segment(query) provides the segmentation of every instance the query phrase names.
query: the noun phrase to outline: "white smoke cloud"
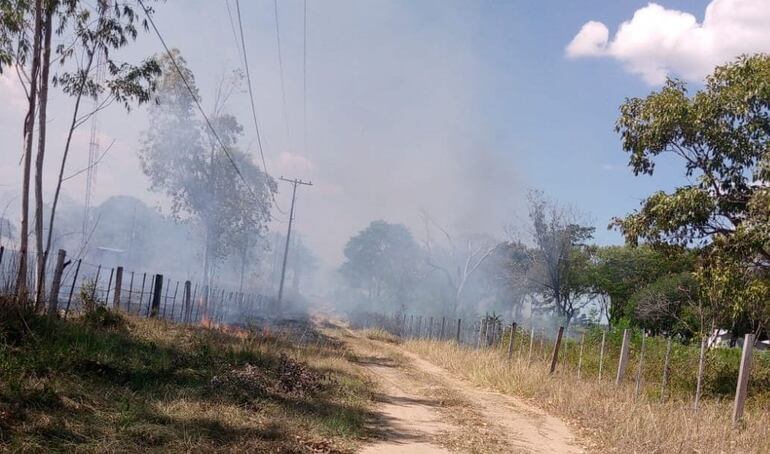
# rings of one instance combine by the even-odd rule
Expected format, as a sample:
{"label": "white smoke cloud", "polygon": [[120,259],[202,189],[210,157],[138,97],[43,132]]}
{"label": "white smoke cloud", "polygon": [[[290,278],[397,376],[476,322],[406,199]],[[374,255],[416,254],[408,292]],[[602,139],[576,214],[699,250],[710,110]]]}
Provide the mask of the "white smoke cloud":
{"label": "white smoke cloud", "polygon": [[653,85],[662,84],[667,76],[674,75],[688,80],[699,81],[717,65],[722,64],[744,53],[770,52],[770,0],[712,0],[706,8],[703,21],[699,23],[696,17],[689,13],[664,7],[653,2],[635,12],[631,19],[622,23],[611,40],[608,26],[600,22],[588,21],[566,47],[566,55],[571,58],[594,57],[607,57],[620,61],[629,72],[639,75],[648,83]]}

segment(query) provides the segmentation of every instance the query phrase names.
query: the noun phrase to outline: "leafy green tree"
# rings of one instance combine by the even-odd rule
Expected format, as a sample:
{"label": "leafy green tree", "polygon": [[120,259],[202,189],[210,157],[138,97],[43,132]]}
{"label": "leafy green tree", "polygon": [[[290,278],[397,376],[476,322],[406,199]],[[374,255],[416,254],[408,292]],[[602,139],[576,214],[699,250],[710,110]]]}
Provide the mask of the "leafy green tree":
{"label": "leafy green tree", "polygon": [[150,108],[150,125],[142,138],[143,146],[139,153],[143,171],[150,179],[152,190],[165,192],[171,202],[171,213],[179,220],[193,220],[201,226],[204,232],[203,277],[206,284],[210,283],[213,268],[216,263],[241,247],[244,236],[262,236],[271,217],[271,194],[277,190],[276,182],[261,170],[248,155],[238,148],[238,141],[242,133],[242,127],[234,116],[223,112],[227,99],[236,87],[229,83],[226,92],[219,92],[210,119],[214,132],[201,120],[196,117],[196,100],[200,103],[200,96],[196,87],[194,75],[176,49],[173,53],[176,67],[168,56],[160,59],[163,75],[158,84],[158,103]]}
{"label": "leafy green tree", "polygon": [[[21,300],[26,299],[29,226],[29,196],[31,180],[32,150],[36,119],[38,123],[38,132],[34,187],[35,199],[34,233],[37,261],[37,279],[36,306],[41,307],[45,291],[45,272],[58,199],[73,130],[87,120],[90,115],[81,116],[79,112],[80,99],[84,96],[96,96],[106,91],[108,101],[118,101],[128,108],[131,103],[148,101],[152,92],[153,77],[157,76],[158,68],[152,61],[144,61],[137,65],[115,61],[111,56],[111,51],[124,47],[137,38],[140,23],[147,29],[143,16],[153,12],[140,7],[144,13],[141,17],[135,10],[141,6],[132,0],[118,2],[103,0],[88,2],[77,0],[8,0],[0,2],[0,74],[5,68],[14,67],[27,95],[28,106],[23,127],[24,140],[21,227],[17,289]],[[50,86],[52,82],[66,94],[75,97],[75,107],[62,161],[60,173],[49,219],[47,240],[44,233],[43,169],[47,144],[46,130],[49,122],[47,111]],[[104,81],[96,81],[92,74],[93,61],[102,56],[107,75]],[[57,75],[55,65],[62,70]]]}
{"label": "leafy green tree", "polygon": [[[657,160],[663,155],[670,155],[681,162],[688,182],[669,193],[656,192],[642,202],[641,210],[613,221],[632,246],[641,242],[703,247],[707,257],[720,257],[718,261],[706,259],[701,265],[701,287],[712,290],[706,295],[714,323],[730,322],[719,317],[725,314],[734,321],[742,317],[749,307],[740,307],[730,311],[720,310],[741,301],[750,301],[757,298],[730,299],[736,282],[744,282],[736,288],[746,291],[764,289],[770,268],[770,130],[770,57],[766,55],[741,56],[730,64],[718,67],[706,79],[704,88],[691,96],[682,81],[669,80],[662,89],[644,98],[629,98],[622,106],[616,129],[621,133],[624,150],[629,153],[631,167],[635,174],[653,174]],[[729,267],[715,266],[726,260],[734,265]]]}
{"label": "leafy green tree", "polygon": [[344,249],[345,261],[340,268],[340,272],[350,287],[362,292],[369,303],[381,302],[399,305],[406,303],[412,293],[417,282],[422,254],[421,249],[406,226],[399,224],[393,224],[380,220],[371,222],[367,228],[350,238]]}
{"label": "leafy green tree", "polygon": [[646,244],[638,247],[618,246],[597,247],[593,253],[593,264],[586,279],[590,281],[600,302],[603,314],[611,325],[623,318],[633,321],[635,314],[634,305],[629,303],[636,292],[664,276],[692,270],[694,265],[694,253],[679,248],[655,249]]}
{"label": "leafy green tree", "polygon": [[705,315],[704,308],[700,303],[697,281],[692,273],[688,272],[662,274],[655,280],[637,289],[630,297],[626,308],[631,314],[635,324],[655,334],[663,333],[688,337],[701,332],[704,325],[703,319]]}

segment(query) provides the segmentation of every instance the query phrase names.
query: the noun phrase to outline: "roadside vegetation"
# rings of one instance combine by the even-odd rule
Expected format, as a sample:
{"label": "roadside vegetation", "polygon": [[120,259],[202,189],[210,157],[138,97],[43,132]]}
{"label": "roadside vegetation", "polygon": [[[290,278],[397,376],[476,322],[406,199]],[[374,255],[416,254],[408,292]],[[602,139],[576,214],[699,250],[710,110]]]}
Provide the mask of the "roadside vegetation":
{"label": "roadside vegetation", "polygon": [[302,452],[350,452],[364,435],[372,396],[371,384],[351,363],[343,345],[309,328],[302,336],[283,336],[280,330],[210,329],[123,316],[100,307],[74,320],[64,321],[28,314],[22,319],[16,313],[4,315],[0,328],[0,450],[35,452],[74,451],[82,452],[147,451],[183,452],[187,451]]}
{"label": "roadside vegetation", "polygon": [[[750,398],[743,420],[735,430],[731,422],[732,398],[716,388],[707,386],[712,398],[702,400],[695,411],[690,387],[692,374],[686,380],[672,377],[672,393],[667,399],[660,400],[659,384],[650,377],[639,396],[635,392],[635,362],[630,363],[624,384],[614,385],[617,356],[608,358],[602,381],[598,380],[593,355],[584,356],[582,375],[578,380],[575,362],[560,363],[555,376],[548,375],[547,362],[538,350],[529,364],[526,348],[523,355],[515,354],[510,364],[506,360],[505,349],[476,349],[459,346],[453,342],[412,340],[404,343],[403,347],[479,386],[525,399],[534,405],[562,416],[581,432],[590,450],[604,452],[688,453],[695,452],[770,453],[767,441],[770,436],[770,415],[766,387],[761,398]],[[693,353],[683,348],[674,355],[678,366],[690,365]],[[765,376],[768,370],[768,358],[763,358]],[[708,380],[713,386],[720,381]],[[575,345],[566,348],[571,352]]]}

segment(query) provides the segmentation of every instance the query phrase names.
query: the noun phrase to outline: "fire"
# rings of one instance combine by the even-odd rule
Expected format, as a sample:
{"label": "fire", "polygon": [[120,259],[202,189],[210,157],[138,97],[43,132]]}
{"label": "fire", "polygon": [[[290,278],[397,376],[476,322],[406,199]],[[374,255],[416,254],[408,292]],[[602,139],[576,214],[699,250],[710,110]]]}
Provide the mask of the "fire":
{"label": "fire", "polygon": [[201,326],[208,328],[216,328],[218,324],[212,323],[212,321],[208,316],[208,314],[204,313],[201,318],[200,323]]}
{"label": "fire", "polygon": [[249,337],[249,331],[243,328],[236,325],[232,325],[223,323],[222,324],[214,322],[211,318],[209,318],[208,314],[204,314],[201,318],[200,322],[200,326],[210,329],[216,329],[224,333],[230,334],[242,339],[245,339]]}

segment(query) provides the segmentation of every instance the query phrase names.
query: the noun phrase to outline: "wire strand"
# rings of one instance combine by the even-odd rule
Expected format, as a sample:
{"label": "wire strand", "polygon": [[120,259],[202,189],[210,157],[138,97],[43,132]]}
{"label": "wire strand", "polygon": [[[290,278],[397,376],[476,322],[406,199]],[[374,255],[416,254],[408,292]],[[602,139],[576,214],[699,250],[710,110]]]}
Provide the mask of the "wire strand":
{"label": "wire strand", "polygon": [[[208,127],[230,162],[237,174],[243,182],[246,188],[256,197],[256,195],[252,188],[243,175],[229,151],[222,141],[202,107],[199,100],[186,77],[185,77],[172,53],[166,43],[155,23],[150,13],[142,0],[138,0],[139,5],[143,8],[145,15],[160,41],[166,52],[175,70],[190,94],[197,108],[205,120]],[[265,175],[269,176],[265,167],[264,171]],[[272,195],[272,190],[268,189]]]}
{"label": "wire strand", "polygon": [[259,127],[254,99],[249,67],[245,42],[242,24],[242,20],[240,8],[240,1],[236,0],[236,9],[241,42],[241,47],[245,68],[247,78],[248,90],[250,101],[252,116],[256,132],[258,147],[262,163],[266,173],[267,173],[267,169]]}
{"label": "wire strand", "polygon": [[288,117],[288,112],[286,98],[285,82],[283,65],[282,50],[280,35],[279,17],[278,0],[274,0],[275,26],[277,51],[279,67],[279,72],[281,85],[281,89],[283,109],[283,117],[286,135],[287,147],[291,147],[290,140],[290,135]]}
{"label": "wire strand", "polygon": [[308,31],[307,0],[303,0],[303,152],[306,158],[307,156],[307,79],[307,41]]}

